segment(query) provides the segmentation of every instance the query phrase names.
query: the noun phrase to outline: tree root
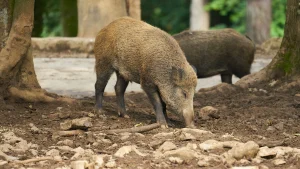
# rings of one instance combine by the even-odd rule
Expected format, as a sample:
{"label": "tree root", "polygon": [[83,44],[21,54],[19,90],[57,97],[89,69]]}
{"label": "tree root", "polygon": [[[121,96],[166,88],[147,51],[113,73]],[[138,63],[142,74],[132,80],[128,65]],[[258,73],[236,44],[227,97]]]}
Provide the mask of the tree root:
{"label": "tree root", "polygon": [[132,133],[140,133],[152,130],[160,127],[161,125],[158,123],[153,123],[155,124],[145,125],[147,126],[136,127],[123,129],[119,129],[109,130],[105,131],[106,134],[114,134],[127,132]]}
{"label": "tree root", "polygon": [[72,130],[68,131],[58,131],[54,133],[53,132],[52,138],[55,139],[56,139],[60,137],[74,136],[83,134],[85,132],[82,130]]}
{"label": "tree root", "polygon": [[37,158],[29,159],[21,161],[16,161],[13,163],[20,164],[25,164],[33,162],[36,162],[49,160],[58,161],[59,163],[60,160],[55,159],[52,157],[39,157]]}
{"label": "tree root", "polygon": [[24,89],[20,89],[16,87],[10,87],[8,90],[10,97],[14,99],[20,99],[24,101],[31,102],[43,102],[47,103],[56,102],[65,102],[71,104],[78,102],[74,99],[61,97],[57,95],[49,93],[44,90],[38,88],[36,89],[29,89],[31,90]]}

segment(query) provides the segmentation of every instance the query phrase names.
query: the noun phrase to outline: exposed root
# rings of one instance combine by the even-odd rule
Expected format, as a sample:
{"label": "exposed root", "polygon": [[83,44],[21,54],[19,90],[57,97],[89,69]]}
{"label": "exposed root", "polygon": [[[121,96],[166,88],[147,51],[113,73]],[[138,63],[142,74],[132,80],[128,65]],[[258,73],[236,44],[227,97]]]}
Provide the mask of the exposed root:
{"label": "exposed root", "polygon": [[65,102],[71,104],[78,102],[75,99],[60,97],[54,94],[51,94],[41,89],[31,89],[29,90],[25,89],[21,89],[14,87],[10,87],[8,90],[10,97],[14,99],[20,99],[29,102],[43,102],[47,103],[56,102]]}
{"label": "exposed root", "polygon": [[275,90],[284,92],[289,91],[295,89],[299,89],[300,87],[300,80],[295,80],[297,81],[293,81],[289,83],[282,85],[278,88]]}
{"label": "exposed root", "polygon": [[84,131],[82,130],[71,130],[69,131],[60,131],[53,133],[52,138],[55,139],[59,138],[60,137],[74,136],[84,134]]}
{"label": "exposed root", "polygon": [[58,161],[59,163],[60,160],[55,159],[52,157],[37,157],[39,158],[35,158],[21,161],[16,161],[13,163],[20,164],[25,164],[33,162],[45,161],[48,160]]}
{"label": "exposed root", "polygon": [[246,88],[252,87],[262,83],[266,82],[271,78],[267,76],[269,75],[268,74],[266,70],[267,69],[264,69],[260,71],[246,76],[241,79],[235,83],[235,85],[245,89]]}
{"label": "exposed root", "polygon": [[126,132],[133,133],[140,133],[152,130],[160,127],[161,125],[158,123],[153,123],[155,124],[145,125],[147,126],[136,127],[124,129],[120,129],[110,130],[105,131],[106,134],[111,134],[122,133]]}
{"label": "exposed root", "polygon": [[197,94],[198,95],[222,95],[224,96],[232,94],[234,92],[236,92],[241,90],[243,89],[239,87],[234,85],[225,83],[222,83],[220,84],[212,87],[200,89]]}

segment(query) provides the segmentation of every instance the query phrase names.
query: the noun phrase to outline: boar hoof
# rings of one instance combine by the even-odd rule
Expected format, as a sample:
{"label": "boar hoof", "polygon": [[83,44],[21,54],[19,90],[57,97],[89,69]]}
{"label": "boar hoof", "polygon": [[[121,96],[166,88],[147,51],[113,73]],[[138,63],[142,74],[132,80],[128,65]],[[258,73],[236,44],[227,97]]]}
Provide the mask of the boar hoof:
{"label": "boar hoof", "polygon": [[131,117],[125,113],[122,113],[118,112],[119,117],[121,117],[129,119]]}

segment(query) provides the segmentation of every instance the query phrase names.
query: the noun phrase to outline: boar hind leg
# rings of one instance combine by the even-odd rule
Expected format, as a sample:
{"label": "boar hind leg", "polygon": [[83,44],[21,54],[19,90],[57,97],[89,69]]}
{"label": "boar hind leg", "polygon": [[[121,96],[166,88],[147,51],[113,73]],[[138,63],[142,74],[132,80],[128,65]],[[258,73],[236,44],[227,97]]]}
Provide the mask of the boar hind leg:
{"label": "boar hind leg", "polygon": [[115,90],[117,98],[118,112],[119,116],[122,117],[129,118],[129,117],[126,113],[124,98],[124,94],[129,82],[124,79],[118,72],[117,74],[117,81],[115,86]]}
{"label": "boar hind leg", "polygon": [[156,114],[156,118],[158,123],[161,124],[162,127],[165,128],[168,126],[167,123],[164,113],[164,108],[163,104],[164,104],[159,94],[158,90],[149,89],[145,89],[144,87],[144,89],[148,96],[155,110]]}
{"label": "boar hind leg", "polygon": [[95,108],[96,112],[102,113],[102,108],[103,96],[104,90],[110,77],[113,72],[113,69],[109,70],[104,72],[100,71],[97,70],[97,79],[95,85],[95,95],[96,103]]}
{"label": "boar hind leg", "polygon": [[224,83],[232,84],[232,74],[228,73],[224,73],[224,75],[222,72],[221,77],[221,81]]}

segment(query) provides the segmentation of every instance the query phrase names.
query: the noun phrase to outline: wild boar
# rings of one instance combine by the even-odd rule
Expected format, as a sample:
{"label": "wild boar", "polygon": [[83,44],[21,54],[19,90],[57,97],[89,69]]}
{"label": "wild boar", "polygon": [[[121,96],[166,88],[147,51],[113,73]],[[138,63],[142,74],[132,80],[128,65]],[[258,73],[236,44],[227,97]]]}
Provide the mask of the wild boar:
{"label": "wild boar", "polygon": [[175,39],[171,36],[163,31],[144,22],[127,17],[123,17],[114,21],[100,31],[96,36],[94,48],[96,62],[95,67],[97,78],[95,85],[96,105],[96,110],[101,112],[102,108],[103,92],[112,73],[116,71],[117,79],[115,87],[116,97],[117,95],[118,113],[120,117],[127,117],[124,100],[124,93],[129,82],[134,82],[139,83],[147,95],[155,110],[157,122],[163,126],[167,127],[167,117],[166,113],[167,107],[170,112],[177,113],[183,117],[187,127],[193,127],[194,114],[193,105],[193,98],[197,82],[196,74],[193,69],[187,61],[183,53]]}
{"label": "wild boar", "polygon": [[192,65],[197,69],[197,78],[203,78],[208,77],[220,74],[222,82],[232,84],[232,74],[240,78],[246,75],[250,74],[251,65],[253,61],[254,57],[255,49],[255,44],[251,40],[251,39],[238,33],[238,32],[232,29],[224,29],[222,30],[198,31],[184,31],[180,33],[173,36],[176,39],[184,53],[187,58],[188,62]]}

